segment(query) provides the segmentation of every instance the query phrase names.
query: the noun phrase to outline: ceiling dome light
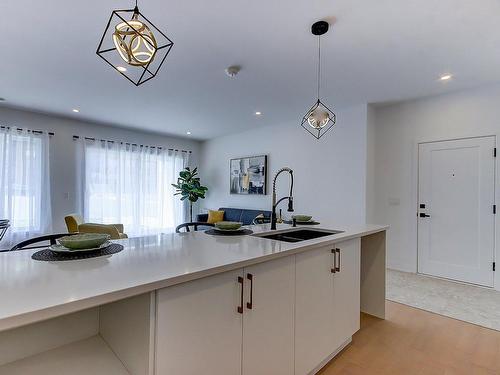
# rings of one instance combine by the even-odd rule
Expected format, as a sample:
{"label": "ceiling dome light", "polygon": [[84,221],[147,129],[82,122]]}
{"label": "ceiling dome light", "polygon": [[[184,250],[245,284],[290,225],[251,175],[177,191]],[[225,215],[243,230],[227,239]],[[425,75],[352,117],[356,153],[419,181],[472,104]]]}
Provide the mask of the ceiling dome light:
{"label": "ceiling dome light", "polygon": [[225,71],[226,75],[232,78],[234,78],[240,72],[241,68],[242,67],[238,65],[234,65],[226,68]]}
{"label": "ceiling dome light", "polygon": [[453,76],[450,74],[444,74],[446,75],[442,75],[440,78],[441,81],[445,81],[450,80]]}
{"label": "ceiling dome light", "polygon": [[138,86],[155,77],[173,46],[173,42],[139,11],[136,0],[134,9],[113,10],[96,52],[97,54],[123,76]]}
{"label": "ceiling dome light", "polygon": [[256,110],[255,115],[259,116],[263,114],[261,113],[263,112],[257,111]]}
{"label": "ceiling dome light", "polygon": [[321,138],[324,134],[334,126],[336,122],[336,114],[328,108],[320,99],[321,64],[321,41],[320,37],[328,31],[330,25],[325,21],[318,21],[312,25],[311,30],[312,34],[318,36],[318,59],[317,82],[317,102],[310,108],[302,119],[301,126],[317,139]]}
{"label": "ceiling dome light", "polygon": [[78,113],[80,112],[79,109],[75,109],[77,108],[71,110],[73,111],[71,112]]}

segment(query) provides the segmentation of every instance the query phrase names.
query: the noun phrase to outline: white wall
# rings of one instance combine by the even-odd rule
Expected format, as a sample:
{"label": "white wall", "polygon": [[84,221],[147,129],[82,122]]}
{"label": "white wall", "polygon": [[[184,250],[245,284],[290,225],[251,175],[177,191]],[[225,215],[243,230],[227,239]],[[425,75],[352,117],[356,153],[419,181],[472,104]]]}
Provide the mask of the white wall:
{"label": "white wall", "polygon": [[[369,218],[373,222],[390,224],[391,228],[388,234],[388,267],[413,272],[417,271],[417,170],[418,166],[417,153],[417,146],[420,142],[489,135],[500,136],[500,84],[481,88],[406,102],[376,109],[375,114],[375,175],[373,212]],[[496,285],[500,286],[498,275]],[[497,162],[497,176],[499,171]],[[497,202],[499,197],[497,188]]]}
{"label": "white wall", "polygon": [[[281,167],[288,166],[294,170],[295,183],[294,194],[295,213],[310,213],[320,220],[326,219],[341,223],[365,223],[366,132],[367,106],[363,105],[337,111],[337,126],[321,139],[317,140],[300,127],[299,117],[297,123],[264,127],[204,142],[202,146],[201,159],[202,182],[209,187],[207,198],[202,204],[203,208],[213,209],[223,206],[248,208],[271,209],[271,185],[274,174]],[[268,196],[230,195],[229,190],[229,159],[260,154],[268,154]],[[288,194],[288,177],[282,174],[278,188],[278,197]],[[286,215],[286,201],[281,207]]]}
{"label": "white wall", "polygon": [[[36,130],[54,131],[55,135],[51,137],[50,144],[51,192],[53,227],[54,232],[65,231],[64,216],[69,213],[76,212],[78,205],[76,193],[77,191],[76,168],[78,161],[76,157],[76,145],[72,139],[73,135],[83,136],[138,143],[142,144],[162,146],[193,151],[191,155],[191,164],[196,165],[198,162],[200,142],[187,139],[176,138],[155,134],[90,123],[66,118],[52,116],[4,107],[0,107],[0,125],[11,126]],[[69,192],[69,197],[64,196]]]}

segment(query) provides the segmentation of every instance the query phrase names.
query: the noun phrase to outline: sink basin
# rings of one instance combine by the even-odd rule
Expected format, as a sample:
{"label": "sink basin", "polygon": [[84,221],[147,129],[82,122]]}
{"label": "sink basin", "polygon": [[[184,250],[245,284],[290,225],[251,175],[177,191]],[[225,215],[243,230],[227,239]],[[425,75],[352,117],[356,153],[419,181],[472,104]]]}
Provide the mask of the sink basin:
{"label": "sink basin", "polygon": [[318,238],[335,234],[342,233],[342,231],[329,230],[317,229],[290,229],[292,230],[283,231],[276,233],[270,233],[254,234],[253,236],[292,243]]}

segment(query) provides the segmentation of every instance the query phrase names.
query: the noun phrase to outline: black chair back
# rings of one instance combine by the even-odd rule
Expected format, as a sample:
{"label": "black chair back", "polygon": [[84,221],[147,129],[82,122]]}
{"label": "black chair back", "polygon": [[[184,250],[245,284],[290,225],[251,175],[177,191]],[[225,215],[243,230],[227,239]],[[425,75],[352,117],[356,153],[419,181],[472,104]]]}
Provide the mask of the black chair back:
{"label": "black chair back", "polygon": [[[180,225],[176,227],[176,233],[181,233],[181,229],[185,229],[185,232],[189,232],[191,231],[190,227],[191,228],[195,231],[199,231],[199,227],[214,227],[214,224],[212,224],[204,222],[188,222]],[[202,231],[205,228],[201,228]]]}
{"label": "black chair back", "polygon": [[0,219],[0,241],[2,240],[6,232],[10,225],[9,222],[10,221],[6,219],[2,219],[1,221]]}
{"label": "black chair back", "polygon": [[[47,242],[49,242],[49,245],[55,245],[57,239],[66,236],[74,235],[79,233],[61,233],[57,234],[46,235],[25,240],[20,242],[7,251],[27,250],[30,249],[44,248],[48,247]],[[33,244],[35,246],[29,246]]]}
{"label": "black chair back", "polygon": [[266,224],[271,222],[270,217],[256,217],[253,221],[252,223],[253,225]]}

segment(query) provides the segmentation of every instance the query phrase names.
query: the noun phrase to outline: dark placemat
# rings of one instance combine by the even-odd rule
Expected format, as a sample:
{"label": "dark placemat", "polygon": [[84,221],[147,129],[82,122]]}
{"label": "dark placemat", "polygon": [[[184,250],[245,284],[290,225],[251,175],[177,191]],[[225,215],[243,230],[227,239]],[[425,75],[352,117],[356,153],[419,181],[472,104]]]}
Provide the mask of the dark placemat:
{"label": "dark placemat", "polygon": [[248,235],[253,233],[253,231],[249,229],[244,229],[240,231],[219,231],[212,229],[208,230],[206,230],[205,233],[210,235],[227,236],[235,236]]}
{"label": "dark placemat", "polygon": [[[307,222],[298,222],[295,224],[300,225],[318,225],[321,223],[319,222],[314,221],[311,221]],[[282,221],[286,224],[293,224],[293,221],[292,221],[284,220],[286,221]]]}
{"label": "dark placemat", "polygon": [[42,261],[63,261],[85,259],[114,254],[122,251],[124,247],[122,245],[113,243],[109,246],[105,248],[98,250],[90,252],[83,253],[79,252],[80,253],[63,254],[55,253],[48,249],[46,249],[36,252],[32,255],[32,259]]}

